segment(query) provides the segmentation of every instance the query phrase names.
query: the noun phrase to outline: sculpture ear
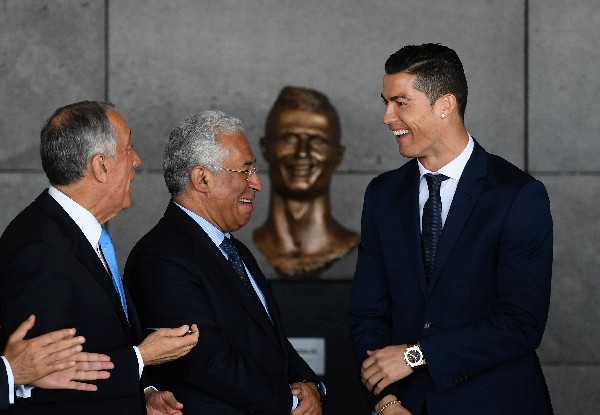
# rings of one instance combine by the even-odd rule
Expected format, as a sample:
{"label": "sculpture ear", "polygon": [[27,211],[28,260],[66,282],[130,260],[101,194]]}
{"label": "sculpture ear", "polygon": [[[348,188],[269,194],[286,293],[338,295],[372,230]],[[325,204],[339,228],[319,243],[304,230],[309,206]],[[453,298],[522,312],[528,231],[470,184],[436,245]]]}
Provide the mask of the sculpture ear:
{"label": "sculpture ear", "polygon": [[259,141],[260,150],[263,157],[267,162],[270,162],[270,153],[269,148],[268,141],[265,137],[261,137]]}
{"label": "sculpture ear", "polygon": [[339,166],[339,165],[342,161],[344,157],[346,148],[343,145],[339,144],[337,148],[337,153],[335,163],[335,167]]}

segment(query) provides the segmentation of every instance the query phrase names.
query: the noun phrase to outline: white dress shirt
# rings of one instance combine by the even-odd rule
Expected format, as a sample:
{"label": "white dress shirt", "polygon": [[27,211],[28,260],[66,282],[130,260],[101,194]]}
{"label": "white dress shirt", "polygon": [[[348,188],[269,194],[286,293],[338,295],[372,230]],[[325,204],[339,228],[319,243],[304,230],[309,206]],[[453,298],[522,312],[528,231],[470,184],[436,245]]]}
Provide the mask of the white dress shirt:
{"label": "white dress shirt", "polygon": [[464,150],[453,160],[441,168],[436,172],[432,172],[428,170],[418,161],[420,174],[419,197],[419,204],[421,223],[422,227],[422,220],[424,204],[429,197],[429,189],[424,175],[428,173],[439,174],[443,174],[450,178],[442,182],[440,189],[440,195],[442,203],[442,226],[444,225],[450,209],[451,204],[463,171],[474,149],[474,141],[469,133],[469,138],[468,143]]}
{"label": "white dress shirt", "polygon": [[[54,187],[52,185],[48,190],[48,194],[55,199],[81,230],[84,235],[94,250],[107,271],[110,279],[110,273],[102,255],[99,244],[99,240],[102,232],[101,226],[96,219],[90,212]],[[138,360],[139,376],[141,378],[144,366],[143,359],[137,346],[132,346],[135,352]]]}

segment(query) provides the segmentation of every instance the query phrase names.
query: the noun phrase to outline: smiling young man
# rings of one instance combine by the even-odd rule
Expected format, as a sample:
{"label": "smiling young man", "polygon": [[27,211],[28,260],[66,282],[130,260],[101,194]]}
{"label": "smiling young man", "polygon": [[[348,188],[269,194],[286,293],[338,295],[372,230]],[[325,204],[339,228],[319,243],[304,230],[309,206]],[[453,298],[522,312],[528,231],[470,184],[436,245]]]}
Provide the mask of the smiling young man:
{"label": "smiling young man", "polygon": [[255,194],[263,189],[255,165],[255,156],[238,119],[217,111],[208,111],[185,118],[171,133],[165,151],[163,166],[165,181],[172,198],[163,217],[156,226],[137,243],[127,260],[125,279],[139,308],[139,315],[145,327],[166,327],[181,321],[197,321],[201,334],[201,344],[182,362],[149,372],[152,382],[159,386],[167,383],[186,408],[186,415],[298,414],[320,415],[323,387],[314,373],[293,348],[286,338],[277,306],[268,284],[250,251],[230,234],[248,224],[253,211]]}
{"label": "smiling young man", "polygon": [[406,46],[390,56],[385,65],[382,94],[385,107],[383,119],[395,138],[401,155],[412,159],[401,167],[376,177],[367,188],[363,209],[361,241],[349,308],[350,328],[355,358],[375,410],[384,415],[405,414],[485,415],[504,414],[551,414],[552,410],[543,374],[535,350],[540,344],[548,313],[552,264],[552,222],[546,190],[541,183],[501,158],[487,153],[466,130],[463,122],[467,100],[467,84],[461,61],[452,49],[438,44],[426,44],[418,46]]}

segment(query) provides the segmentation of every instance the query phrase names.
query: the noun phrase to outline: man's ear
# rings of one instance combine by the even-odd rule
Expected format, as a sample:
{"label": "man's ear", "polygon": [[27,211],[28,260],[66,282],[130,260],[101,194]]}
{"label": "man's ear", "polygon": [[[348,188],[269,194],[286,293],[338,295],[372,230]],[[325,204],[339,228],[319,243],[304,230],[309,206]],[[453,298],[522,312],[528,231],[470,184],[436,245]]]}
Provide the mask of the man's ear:
{"label": "man's ear", "polygon": [[99,182],[104,183],[108,180],[108,171],[110,167],[107,157],[103,154],[95,154],[90,160],[88,168]]}
{"label": "man's ear", "polygon": [[208,192],[208,183],[209,179],[207,176],[211,173],[202,166],[196,166],[191,169],[190,175],[190,183],[193,188],[198,191],[204,193]]}
{"label": "man's ear", "polygon": [[456,113],[458,108],[456,98],[453,94],[448,93],[438,98],[437,102],[438,110],[440,113],[440,117],[444,118],[454,113]]}

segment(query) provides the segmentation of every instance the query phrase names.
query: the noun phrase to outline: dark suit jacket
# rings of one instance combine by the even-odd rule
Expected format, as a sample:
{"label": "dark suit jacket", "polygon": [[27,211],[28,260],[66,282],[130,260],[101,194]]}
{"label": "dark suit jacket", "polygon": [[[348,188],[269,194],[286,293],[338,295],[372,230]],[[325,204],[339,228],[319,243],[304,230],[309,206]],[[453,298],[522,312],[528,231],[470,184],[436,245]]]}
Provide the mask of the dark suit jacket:
{"label": "dark suit jacket", "polygon": [[9,406],[8,385],[8,378],[5,365],[4,360],[0,359],[0,410],[5,409]]}
{"label": "dark suit jacket", "polygon": [[136,414],[145,413],[136,355],[132,346],[141,342],[141,331],[134,307],[128,297],[128,307],[131,323],[129,327],[110,277],[96,253],[79,228],[56,201],[45,191],[12,221],[0,239],[0,305],[3,346],[8,336],[32,313],[36,315],[36,324],[28,334],[28,338],[61,328],[76,328],[77,334],[85,337],[84,351],[108,354],[115,366],[109,379],[97,381],[98,391],[94,392],[34,389],[32,397],[27,399],[18,399],[11,409],[12,413],[41,414]]}
{"label": "dark suit jacket", "polygon": [[125,281],[137,306],[143,327],[175,327],[184,324],[198,323],[200,334],[198,345],[187,355],[175,362],[149,368],[147,374],[149,381],[159,386],[167,384],[184,407],[185,414],[218,415],[249,414],[289,415],[292,404],[290,384],[296,381],[316,378],[315,374],[291,346],[285,335],[277,305],[267,282],[250,251],[241,243],[233,238],[243,260],[265,296],[273,323],[269,319],[258,299],[245,287],[219,249],[197,223],[171,201],[162,220],[138,242],[128,258],[125,273]]}
{"label": "dark suit jacket", "polygon": [[366,352],[390,345],[420,343],[428,367],[392,385],[386,392],[396,393],[403,404],[414,414],[420,414],[425,400],[429,414],[524,414],[547,414],[552,412],[546,385],[535,350],[539,346],[544,330],[549,306],[552,259],[552,223],[547,192],[542,184],[501,158],[487,153],[475,142],[475,148],[462,174],[440,239],[431,281],[427,285],[422,258],[418,200],[419,172],[416,160],[411,160],[399,169],[382,174],[371,182],[366,192],[363,213],[361,242],[349,309],[350,328],[356,362],[360,364],[367,358]]}

